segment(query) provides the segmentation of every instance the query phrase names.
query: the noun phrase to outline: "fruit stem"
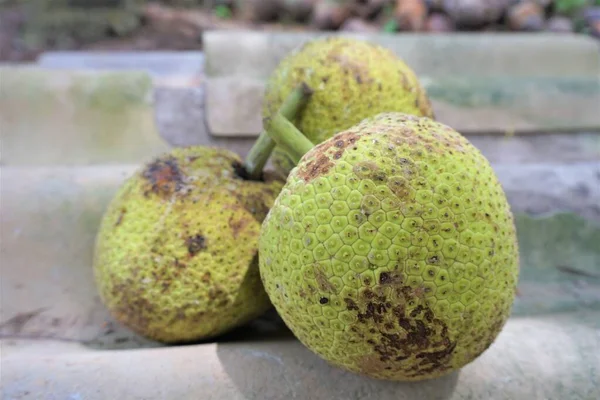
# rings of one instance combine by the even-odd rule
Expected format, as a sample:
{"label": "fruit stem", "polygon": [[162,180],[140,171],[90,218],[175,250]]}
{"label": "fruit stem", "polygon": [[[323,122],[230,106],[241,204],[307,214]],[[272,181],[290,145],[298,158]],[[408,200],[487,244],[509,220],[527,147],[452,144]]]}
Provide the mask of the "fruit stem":
{"label": "fruit stem", "polygon": [[297,164],[304,155],[314,147],[314,144],[308,139],[287,119],[279,112],[271,119],[271,120],[268,126],[266,127],[269,134],[273,139],[288,155],[292,160],[294,164]]}
{"label": "fruit stem", "polygon": [[[257,180],[261,178],[263,170],[276,144],[276,143],[264,129],[246,157],[244,166],[250,179]],[[302,107],[305,105],[313,91],[306,84],[302,83],[290,93],[278,110],[278,114],[281,114],[286,120],[293,120]]]}

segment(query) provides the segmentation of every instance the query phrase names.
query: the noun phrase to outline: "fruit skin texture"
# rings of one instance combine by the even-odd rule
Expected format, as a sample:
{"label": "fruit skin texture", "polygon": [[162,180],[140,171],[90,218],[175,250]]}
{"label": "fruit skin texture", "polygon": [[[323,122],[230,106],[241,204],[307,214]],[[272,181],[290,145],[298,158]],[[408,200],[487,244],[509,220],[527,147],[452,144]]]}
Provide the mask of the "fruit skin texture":
{"label": "fruit skin texture", "polygon": [[147,164],[124,183],[107,209],[97,237],[94,265],[94,271],[98,290],[104,303],[117,320],[143,336],[165,343],[187,342],[217,336],[264,313],[271,305],[260,280],[257,262],[257,246],[261,223],[284,183],[266,178],[264,182],[243,180],[234,171],[242,164],[238,156],[226,150],[198,146],[175,149]]}
{"label": "fruit skin texture", "polygon": [[475,147],[453,129],[428,119],[397,113],[385,113],[364,121],[313,148],[290,173],[288,180],[263,224],[259,245],[261,277],[272,302],[287,325],[303,344],[330,363],[354,372],[382,379],[412,381],[442,376],[472,361],[492,344],[509,316],[518,278],[518,249],[513,218],[503,191],[490,165]]}
{"label": "fruit skin texture", "polygon": [[[406,64],[387,48],[366,41],[334,36],[309,41],[286,56],[275,69],[266,84],[265,97],[263,104],[263,117],[268,118],[274,114],[294,87],[304,81],[315,91],[305,107],[292,122],[310,141],[317,144],[371,116],[384,112],[394,111],[434,118],[430,102],[416,75]],[[272,158],[276,171],[286,177],[294,166],[287,155],[277,146]]]}

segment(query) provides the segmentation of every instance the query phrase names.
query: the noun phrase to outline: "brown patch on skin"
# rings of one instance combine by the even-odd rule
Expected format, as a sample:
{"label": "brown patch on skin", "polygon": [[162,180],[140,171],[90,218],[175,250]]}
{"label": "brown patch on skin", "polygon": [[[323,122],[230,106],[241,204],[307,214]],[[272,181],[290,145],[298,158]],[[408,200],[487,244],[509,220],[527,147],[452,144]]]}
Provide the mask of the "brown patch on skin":
{"label": "brown patch on skin", "polygon": [[335,293],[335,288],[327,278],[324,272],[321,268],[317,267],[315,267],[314,272],[315,273],[315,277],[319,290],[326,292]]}
{"label": "brown patch on skin", "polygon": [[405,199],[410,195],[411,191],[411,187],[407,179],[403,179],[394,178],[388,180],[387,185],[394,195],[400,200]]}
{"label": "brown patch on skin", "polygon": [[[261,222],[263,221],[269,211],[269,207],[265,202],[265,196],[263,196],[259,193],[251,193],[244,196],[236,193],[236,196],[242,207],[243,207],[254,217],[256,221]],[[265,194],[272,193],[272,189],[267,189],[269,190],[265,190]]]}
{"label": "brown patch on skin", "polygon": [[373,82],[373,78],[369,74],[369,67],[355,58],[346,56],[340,52],[341,48],[335,47],[330,52],[327,57],[328,62],[338,63],[343,72],[352,76],[359,85],[363,83],[369,83]]}
{"label": "brown patch on skin", "polygon": [[403,283],[404,281],[404,276],[402,273],[392,272],[384,272],[380,274],[379,284],[384,285],[399,285]]}
{"label": "brown patch on skin", "polygon": [[334,165],[329,158],[329,154],[333,151],[334,152],[332,158],[336,160],[341,158],[346,149],[353,146],[359,140],[360,136],[356,133],[351,131],[337,133],[333,138],[319,144],[312,150],[314,155],[313,159],[309,162],[299,171],[298,175],[307,182],[309,182],[313,179],[328,172]]}
{"label": "brown patch on skin", "polygon": [[381,183],[387,181],[387,176],[385,172],[381,170],[377,164],[373,162],[369,161],[365,161],[356,164],[353,168],[353,172],[358,178],[363,179],[370,179],[377,183]]}
{"label": "brown patch on skin", "polygon": [[119,215],[115,224],[115,226],[119,226],[122,223],[123,219],[124,216],[127,210],[123,207],[124,208],[121,208]]}
{"label": "brown patch on skin", "polygon": [[334,165],[327,156],[321,154],[321,156],[308,162],[298,173],[298,176],[308,183],[317,177],[321,176],[327,173]]}
{"label": "brown patch on skin", "polygon": [[353,132],[343,132],[334,136],[333,138],[319,144],[311,150],[313,155],[312,160],[306,163],[298,173],[299,177],[305,180],[305,182],[309,182],[317,177],[325,174],[334,166],[329,157],[330,148],[334,150],[333,158],[337,160],[341,157],[348,146],[353,146],[360,136]]}
{"label": "brown patch on skin", "polygon": [[177,160],[173,157],[168,157],[164,159],[158,159],[149,164],[141,175],[147,180],[150,185],[150,189],[145,191],[144,195],[147,196],[152,192],[160,196],[169,197],[173,194],[181,190],[184,186],[185,176],[179,167]]}
{"label": "brown patch on skin", "polygon": [[251,220],[247,218],[243,218],[235,221],[234,222],[233,217],[232,215],[229,219],[228,224],[233,234],[233,238],[237,238],[240,232],[241,231],[252,222]]}
{"label": "brown patch on skin", "polygon": [[[450,368],[451,356],[457,343],[450,340],[446,324],[441,320],[436,318],[432,310],[425,304],[419,304],[411,310],[406,310],[406,305],[416,300],[411,286],[402,286],[402,276],[385,273],[380,275],[380,283],[394,286],[398,297],[394,305],[383,295],[376,295],[368,289],[363,292],[359,304],[350,299],[345,299],[347,310],[357,312],[358,322],[352,327],[357,334],[366,336],[369,330],[375,329],[376,333],[371,335],[370,343],[375,354],[359,357],[357,363],[364,373],[385,375],[400,372],[411,379],[433,373],[446,371]],[[418,361],[410,366],[404,365],[401,361],[413,357]]]}
{"label": "brown patch on skin", "polygon": [[124,284],[119,284],[112,287],[112,292],[110,298],[119,300],[115,304],[114,308],[109,308],[113,316],[116,320],[126,324],[134,331],[139,334],[153,336],[159,333],[154,330],[149,330],[148,326],[150,322],[147,317],[156,311],[155,307],[151,302],[144,298],[144,293],[140,290],[136,291],[132,291],[132,286]]}
{"label": "brown patch on skin", "polygon": [[353,311],[351,310],[355,310],[358,311],[359,309],[355,301],[349,298],[345,298],[344,300],[346,304],[348,310]]}
{"label": "brown patch on skin", "polygon": [[206,239],[202,234],[198,234],[193,236],[189,237],[185,240],[185,244],[188,250],[189,255],[193,257],[194,256],[201,251],[205,250],[207,248]]}

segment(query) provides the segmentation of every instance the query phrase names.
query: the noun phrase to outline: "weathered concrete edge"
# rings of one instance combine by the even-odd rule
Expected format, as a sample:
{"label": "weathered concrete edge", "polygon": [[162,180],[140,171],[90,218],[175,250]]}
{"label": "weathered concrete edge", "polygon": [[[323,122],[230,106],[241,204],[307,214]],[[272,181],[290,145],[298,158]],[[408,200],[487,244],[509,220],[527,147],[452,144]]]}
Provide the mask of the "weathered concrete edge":
{"label": "weathered concrete edge", "polygon": [[417,73],[432,76],[478,75],[489,76],[501,75],[518,76],[564,76],[597,75],[600,71],[600,54],[595,40],[585,35],[494,33],[473,35],[469,33],[441,34],[425,34],[413,33],[391,34],[379,33],[371,34],[320,32],[286,32],[208,31],[203,34],[204,51],[207,63],[205,68],[207,76],[246,76],[264,79],[284,55],[308,40],[319,37],[332,36],[342,36],[371,41],[389,48],[408,63]]}
{"label": "weathered concrete edge", "polygon": [[[84,398],[90,400],[112,398],[145,399],[201,397],[208,400],[271,399],[356,398],[365,392],[381,400],[406,400],[418,398],[443,398],[449,400],[463,400],[474,398],[546,399],[553,398],[599,398],[600,388],[592,371],[600,367],[600,360],[592,355],[600,351],[595,335],[598,313],[592,311],[582,314],[510,318],[494,344],[476,360],[455,373],[439,379],[410,384],[375,380],[349,373],[329,365],[291,338],[268,338],[260,341],[215,343],[200,345],[147,349],[108,351],[91,351],[75,344],[46,342],[23,342],[3,357],[2,393],[4,397],[28,399],[50,394],[59,398]],[[5,349],[7,341],[0,341]],[[580,323],[583,316],[586,322]]]}
{"label": "weathered concrete edge", "polygon": [[[595,111],[600,108],[600,76],[587,78],[511,78],[505,77],[489,79],[461,78],[436,80],[425,77],[423,81],[438,120],[467,135],[480,134],[503,134],[507,133],[522,134],[563,131],[592,130],[600,131],[600,114]],[[261,112],[265,81],[256,77],[246,76],[206,77],[206,91],[205,111],[208,128],[212,135],[225,137],[238,136],[257,136],[262,127]]]}

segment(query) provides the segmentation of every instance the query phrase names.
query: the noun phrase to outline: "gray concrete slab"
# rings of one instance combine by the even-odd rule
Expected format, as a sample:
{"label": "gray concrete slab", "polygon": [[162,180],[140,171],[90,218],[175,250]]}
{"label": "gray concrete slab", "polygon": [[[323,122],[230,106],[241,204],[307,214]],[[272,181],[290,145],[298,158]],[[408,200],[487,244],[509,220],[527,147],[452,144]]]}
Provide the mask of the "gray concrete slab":
{"label": "gray concrete slab", "polygon": [[35,67],[0,67],[0,133],[2,137],[2,165],[59,164],[69,165],[84,164],[140,162],[171,147],[158,134],[154,118],[153,82],[147,73],[132,71],[108,71],[52,70]]}
{"label": "gray concrete slab", "polygon": [[157,51],[115,52],[97,51],[93,52],[69,51],[58,51],[54,52],[47,52],[40,55],[37,61],[37,65],[42,68],[51,69],[108,71],[143,71],[149,74],[157,85],[181,87],[198,86],[203,81],[204,67],[204,53],[200,51]]}

